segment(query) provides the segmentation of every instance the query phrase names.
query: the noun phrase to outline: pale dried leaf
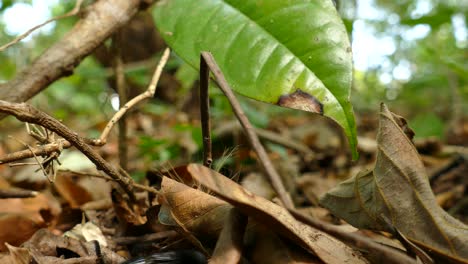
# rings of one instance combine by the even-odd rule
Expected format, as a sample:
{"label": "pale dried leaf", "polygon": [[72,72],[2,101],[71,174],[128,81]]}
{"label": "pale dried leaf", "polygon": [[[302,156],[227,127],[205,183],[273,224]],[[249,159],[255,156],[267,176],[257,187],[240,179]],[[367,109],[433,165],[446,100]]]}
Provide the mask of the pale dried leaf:
{"label": "pale dried leaf", "polygon": [[368,263],[365,259],[361,257],[361,254],[341,242],[326,234],[302,223],[293,218],[286,209],[271,202],[259,196],[254,195],[236,183],[224,176],[206,167],[196,164],[191,164],[187,167],[193,178],[203,186],[207,188],[242,211],[245,214],[251,217],[256,221],[263,224],[282,235],[290,239],[306,249],[311,251],[326,263]]}
{"label": "pale dried leaf", "polygon": [[228,213],[232,206],[221,200],[199,190],[194,189],[164,176],[161,185],[161,209],[158,217],[161,223],[171,225],[181,225],[184,229],[194,233],[200,237],[216,239],[222,228]]}
{"label": "pale dried leaf", "polygon": [[373,171],[364,171],[342,183],[323,197],[321,203],[335,214],[359,228],[390,231],[382,219],[382,215],[390,220],[392,225],[396,228],[410,240],[423,248],[452,260],[468,263],[468,227],[448,214],[438,206],[429,184],[423,164],[420,159],[416,149],[407,135],[411,135],[405,123],[400,117],[395,121],[395,116],[382,103],[380,117],[380,126],[377,138],[378,148],[376,163]]}

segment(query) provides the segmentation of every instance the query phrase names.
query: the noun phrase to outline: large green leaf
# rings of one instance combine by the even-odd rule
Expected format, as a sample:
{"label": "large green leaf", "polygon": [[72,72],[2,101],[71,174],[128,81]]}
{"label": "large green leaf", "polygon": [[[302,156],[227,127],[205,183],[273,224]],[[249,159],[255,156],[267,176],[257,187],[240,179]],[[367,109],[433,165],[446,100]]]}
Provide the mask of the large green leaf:
{"label": "large green leaf", "polygon": [[210,51],[216,60],[232,88],[240,94],[265,102],[322,114],[333,119],[343,127],[348,138],[353,154],[353,158],[357,158],[355,121],[349,99],[352,76],[352,58],[350,45],[345,28],[331,0],[284,0],[280,1],[266,0],[160,0],[153,11],[157,26],[163,37],[176,53],[193,66],[198,68],[200,51]]}

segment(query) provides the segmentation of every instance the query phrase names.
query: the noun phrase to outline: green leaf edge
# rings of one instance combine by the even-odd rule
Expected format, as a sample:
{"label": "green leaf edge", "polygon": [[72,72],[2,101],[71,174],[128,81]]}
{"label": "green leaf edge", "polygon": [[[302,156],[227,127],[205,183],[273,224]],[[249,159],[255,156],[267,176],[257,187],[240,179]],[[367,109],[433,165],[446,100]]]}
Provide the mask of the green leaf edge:
{"label": "green leaf edge", "polygon": [[[307,66],[300,58],[272,34],[264,28],[260,26],[257,22],[246,15],[237,8],[222,0],[211,0],[212,2],[216,2],[222,5],[226,5],[237,11],[242,16],[246,18],[249,22],[254,24],[261,30],[271,37],[282,46],[301,63],[303,64],[305,68],[313,75],[314,75],[319,82],[322,82],[324,89],[328,92],[335,98],[341,108],[341,112],[345,118],[346,123],[340,123],[332,116],[325,114],[327,117],[332,119],[342,127],[347,137],[349,146],[350,146],[353,160],[358,159],[356,125],[352,106],[349,100],[350,87],[346,93],[346,96],[336,96],[323,82],[321,78],[317,77],[312,69]],[[180,53],[181,49],[174,45],[175,40],[171,39],[172,34],[167,34],[158,28],[158,29],[168,45],[177,53],[183,55],[183,52]],[[199,56],[195,56],[197,61],[193,61],[187,56],[180,56],[183,60],[196,69],[199,68],[198,64]],[[158,20],[158,7],[168,3],[168,1],[162,0],[154,7],[153,16],[157,22]],[[257,98],[252,98],[254,99],[274,104],[271,100],[265,100]],[[233,90],[240,94],[249,97],[253,97],[235,89]],[[343,31],[346,33],[343,22],[340,18],[339,20],[343,26]],[[220,67],[223,68],[224,64],[220,63]],[[225,78],[229,81],[228,76]],[[197,0],[199,2],[204,0]],[[171,1],[175,3],[175,0]],[[350,80],[349,87],[351,84]],[[193,0],[188,0],[194,2]],[[342,126],[343,124],[347,126]]]}

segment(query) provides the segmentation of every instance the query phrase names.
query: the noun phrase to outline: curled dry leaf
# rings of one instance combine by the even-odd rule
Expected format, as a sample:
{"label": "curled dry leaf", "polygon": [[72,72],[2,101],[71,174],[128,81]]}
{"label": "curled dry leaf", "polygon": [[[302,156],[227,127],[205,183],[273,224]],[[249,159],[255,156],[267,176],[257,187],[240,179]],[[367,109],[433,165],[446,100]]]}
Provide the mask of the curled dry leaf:
{"label": "curled dry leaf", "polygon": [[302,223],[296,220],[290,215],[286,209],[263,198],[255,195],[246,190],[241,186],[224,176],[206,167],[196,164],[190,164],[187,168],[192,176],[198,183],[212,191],[220,197],[236,207],[245,214],[252,218],[256,221],[265,225],[269,228],[290,239],[319,257],[324,263],[367,263],[360,253],[352,249],[338,240],[324,233]]}
{"label": "curled dry leaf", "polygon": [[158,216],[159,220],[162,224],[180,226],[186,230],[195,233],[198,237],[211,238],[216,239],[222,229],[228,213],[233,206],[215,197],[201,191],[190,187],[164,176],[161,184],[161,209]]}
{"label": "curled dry leaf", "polygon": [[468,263],[468,227],[448,214],[438,206],[429,184],[423,164],[420,159],[416,149],[405,132],[405,127],[400,127],[401,119],[396,120],[394,115],[382,103],[380,117],[380,127],[377,137],[378,149],[376,163],[373,171],[364,171],[345,181],[330,191],[322,198],[321,203],[335,214],[358,228],[389,231],[383,220],[382,215],[390,220],[392,225],[396,228],[411,241],[443,258],[458,262]]}

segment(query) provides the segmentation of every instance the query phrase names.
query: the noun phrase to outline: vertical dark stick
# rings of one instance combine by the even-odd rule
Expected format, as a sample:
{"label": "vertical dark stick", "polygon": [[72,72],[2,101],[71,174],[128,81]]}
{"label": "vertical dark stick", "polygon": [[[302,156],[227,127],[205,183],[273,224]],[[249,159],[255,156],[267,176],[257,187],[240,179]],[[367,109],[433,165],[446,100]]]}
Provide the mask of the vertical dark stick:
{"label": "vertical dark stick", "polygon": [[209,86],[209,70],[205,60],[201,55],[200,62],[200,105],[201,121],[203,141],[203,162],[204,166],[211,167],[212,161],[212,153],[211,132],[211,128],[210,111],[209,113],[210,105],[208,92]]}
{"label": "vertical dark stick", "polygon": [[225,79],[223,74],[210,52],[201,52],[202,56],[201,60],[206,64],[213,73],[219,86],[228,99],[236,116],[244,129],[249,141],[257,155],[263,169],[269,178],[273,187],[286,208],[295,208],[291,198],[285,188],[278,173],[274,167],[258,137],[248,119],[245,115],[231,88]]}
{"label": "vertical dark stick", "polygon": [[[117,32],[112,39],[112,45],[114,56],[114,67],[116,82],[117,91],[119,96],[119,105],[121,109],[126,103],[128,99],[127,94],[127,88],[125,82],[125,75],[123,67],[123,63],[121,53],[121,33]],[[120,167],[126,171],[128,168],[128,161],[127,132],[127,120],[125,114],[118,122],[118,151]]]}

